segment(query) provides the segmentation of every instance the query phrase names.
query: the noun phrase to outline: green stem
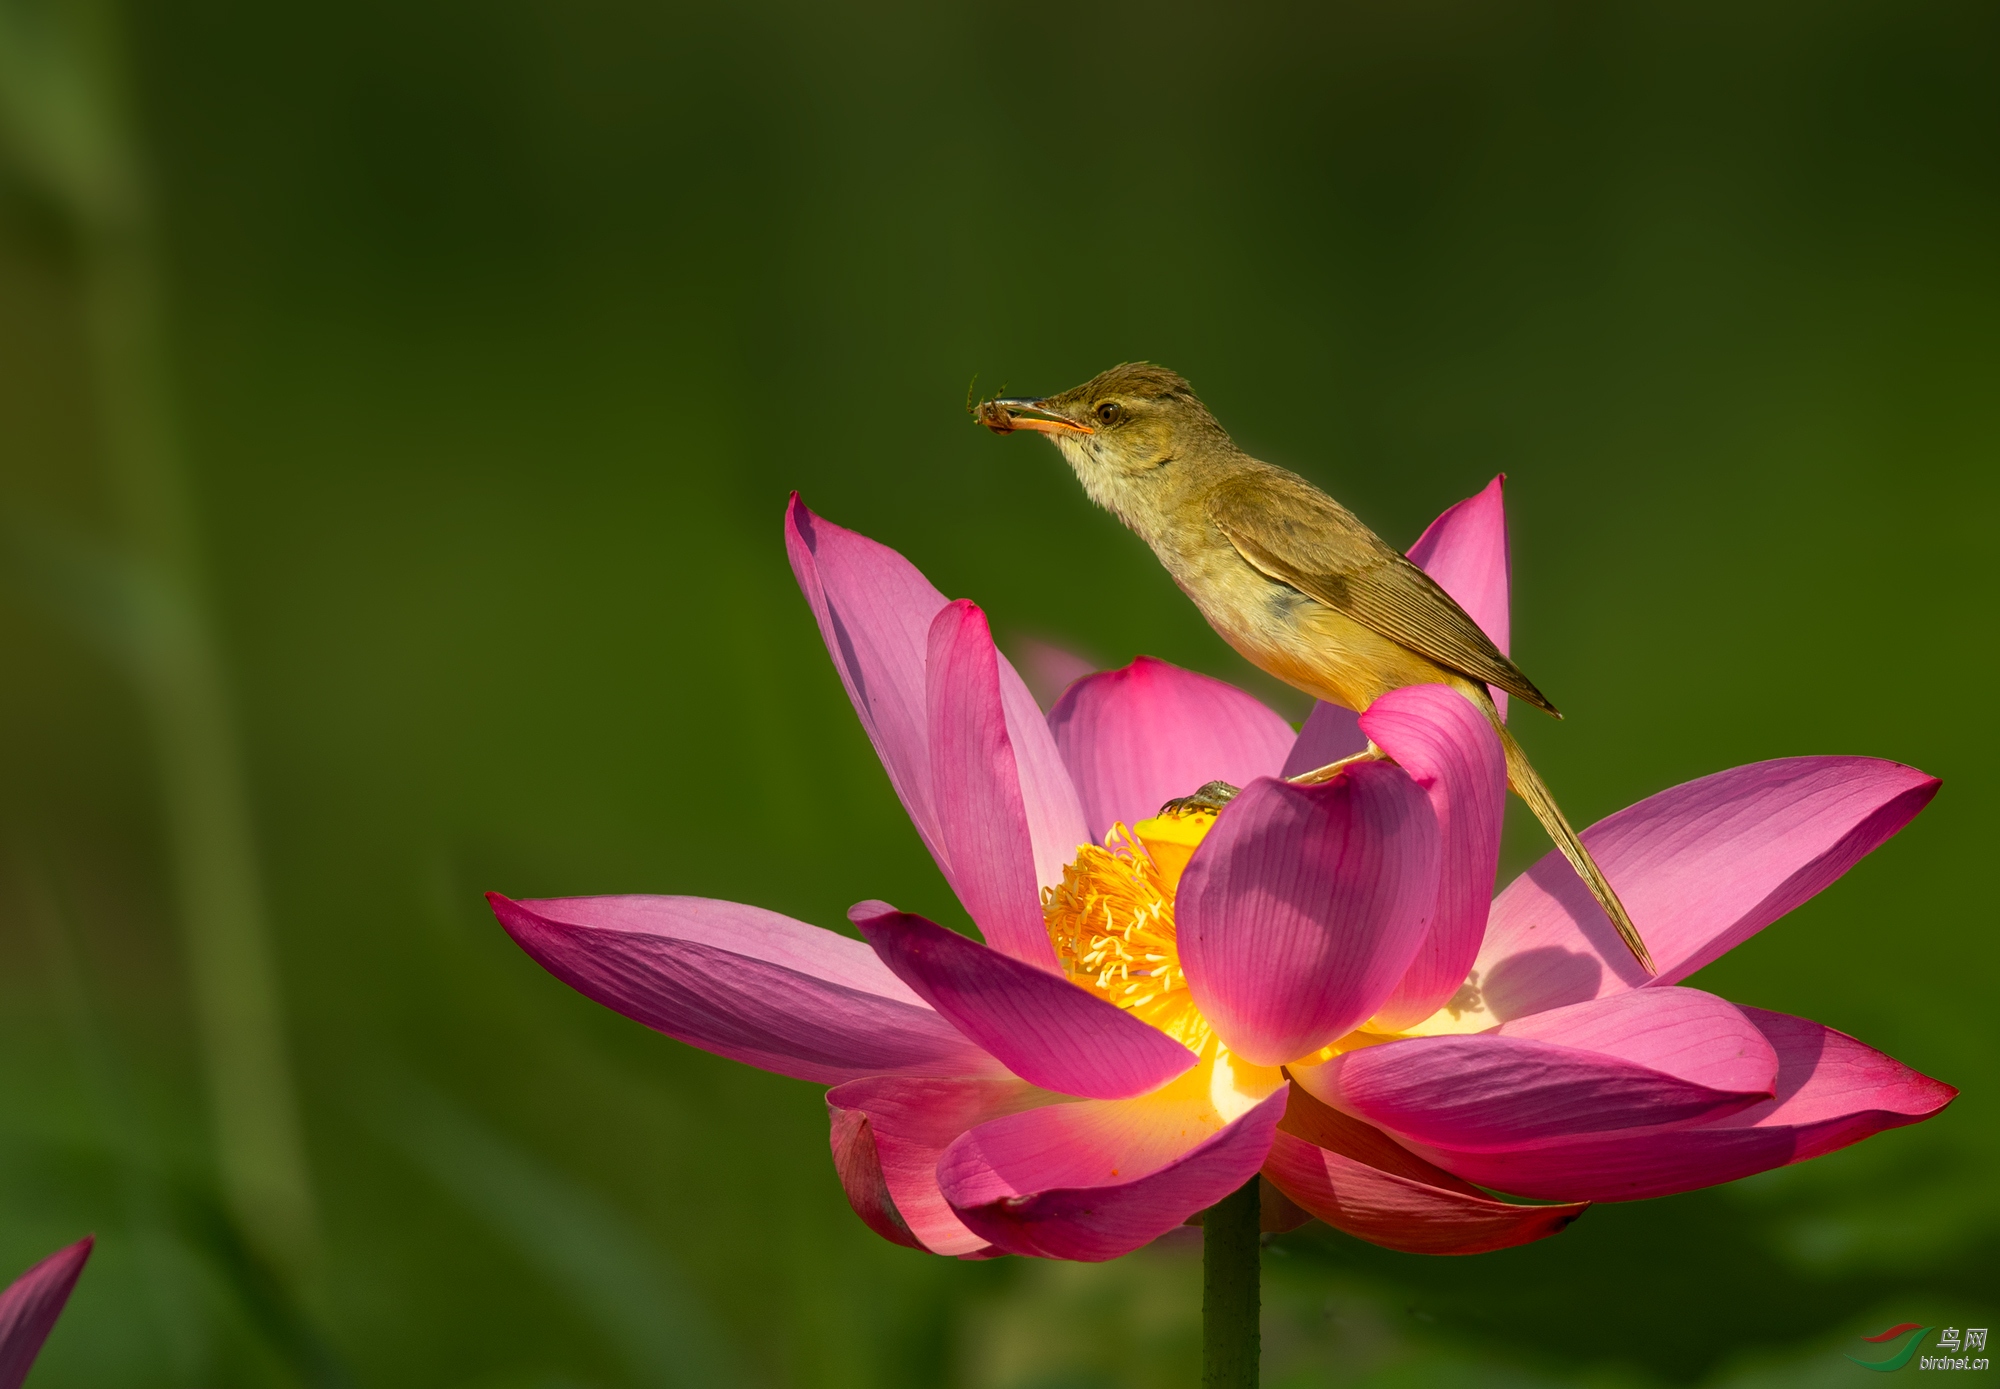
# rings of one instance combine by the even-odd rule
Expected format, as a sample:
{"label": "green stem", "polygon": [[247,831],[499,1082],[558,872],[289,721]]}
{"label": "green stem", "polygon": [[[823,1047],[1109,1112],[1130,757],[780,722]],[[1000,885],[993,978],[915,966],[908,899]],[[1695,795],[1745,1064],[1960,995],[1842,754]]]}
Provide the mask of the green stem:
{"label": "green stem", "polygon": [[1203,1315],[1203,1389],[1257,1389],[1260,1351],[1260,1179],[1254,1176],[1242,1188],[1206,1211],[1203,1218],[1204,1280]]}

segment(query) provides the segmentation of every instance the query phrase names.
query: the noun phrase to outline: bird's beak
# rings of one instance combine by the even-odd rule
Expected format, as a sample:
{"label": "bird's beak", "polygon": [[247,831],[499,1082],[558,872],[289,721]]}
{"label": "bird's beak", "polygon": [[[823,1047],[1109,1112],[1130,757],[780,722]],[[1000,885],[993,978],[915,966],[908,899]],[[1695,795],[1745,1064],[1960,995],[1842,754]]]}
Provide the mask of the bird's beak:
{"label": "bird's beak", "polygon": [[1078,422],[1047,406],[1045,401],[1019,398],[999,398],[981,402],[973,412],[978,422],[996,433],[1005,433],[1025,429],[1053,435],[1068,433],[1088,435],[1096,432],[1092,427]]}

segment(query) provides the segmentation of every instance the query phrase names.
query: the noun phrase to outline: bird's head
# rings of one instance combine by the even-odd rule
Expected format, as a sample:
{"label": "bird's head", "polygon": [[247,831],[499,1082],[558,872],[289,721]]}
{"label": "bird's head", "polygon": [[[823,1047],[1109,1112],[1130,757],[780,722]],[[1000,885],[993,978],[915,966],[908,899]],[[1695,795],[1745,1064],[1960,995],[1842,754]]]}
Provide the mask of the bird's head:
{"label": "bird's head", "polygon": [[1056,444],[1095,500],[1120,511],[1117,499],[1135,483],[1193,451],[1229,445],[1227,436],[1182,376],[1148,362],[1117,365],[1069,391],[1041,398],[1007,398],[984,401],[974,409],[975,419],[998,434],[1025,429],[1045,434]]}

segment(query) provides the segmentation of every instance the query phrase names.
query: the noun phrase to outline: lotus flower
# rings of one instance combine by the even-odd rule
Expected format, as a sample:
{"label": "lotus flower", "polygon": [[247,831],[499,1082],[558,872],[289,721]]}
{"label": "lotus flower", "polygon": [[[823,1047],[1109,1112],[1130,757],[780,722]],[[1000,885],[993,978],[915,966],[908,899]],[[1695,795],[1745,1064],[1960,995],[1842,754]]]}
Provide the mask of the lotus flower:
{"label": "lotus flower", "polygon": [[[1364,1239],[1406,1251],[1471,1254],[1560,1231],[1591,1201],[1666,1195],[1810,1157],[1937,1112],[1955,1092],[1841,1034],[1804,1020],[1733,1004],[1677,982],[1818,892],[1913,817],[1938,784],[1910,767],[1858,757],[1795,758],[1734,769],[1662,793],[1603,821],[1584,836],[1634,912],[1662,969],[1644,979],[1581,883],[1554,853],[1491,899],[1506,789],[1499,740],[1467,700],[1440,685],[1395,691],[1360,717],[1321,705],[1301,731],[1229,684],[1149,659],[1075,681],[1044,718],[971,602],[947,600],[896,552],[814,516],[793,498],[785,532],[793,566],[845,688],[914,826],[981,933],[984,944],[877,901],[849,913],[866,943],[753,906],[681,896],[491,901],[506,930],[545,968],[589,997],[683,1042],[827,1086],[834,1162],[855,1212],[887,1240],[945,1255],[1108,1259],[1148,1243],[1263,1173],[1268,1227],[1318,1218]],[[1506,647],[1507,555],[1498,481],[1436,522],[1411,553]],[[1245,789],[1219,814],[1159,815],[1162,803],[1218,778]],[[1323,785],[1283,778],[1362,752]],[[1559,1203],[1516,1206],[1481,1187]]]}
{"label": "lotus flower", "polygon": [[54,1252],[24,1272],[0,1296],[0,1389],[19,1389],[65,1305],[94,1245],[94,1238],[87,1238]]}

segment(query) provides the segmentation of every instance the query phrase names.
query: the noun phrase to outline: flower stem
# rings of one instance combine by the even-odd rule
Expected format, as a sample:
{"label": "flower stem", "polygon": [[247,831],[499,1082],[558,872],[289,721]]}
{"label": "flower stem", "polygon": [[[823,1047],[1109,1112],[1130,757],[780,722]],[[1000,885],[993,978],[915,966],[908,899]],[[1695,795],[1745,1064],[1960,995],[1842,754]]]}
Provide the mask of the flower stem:
{"label": "flower stem", "polygon": [[1257,1389],[1260,1351],[1260,1179],[1254,1176],[1240,1189],[1207,1210],[1203,1216],[1204,1284],[1203,1311],[1203,1389]]}

